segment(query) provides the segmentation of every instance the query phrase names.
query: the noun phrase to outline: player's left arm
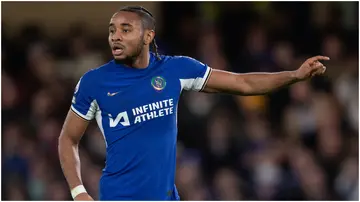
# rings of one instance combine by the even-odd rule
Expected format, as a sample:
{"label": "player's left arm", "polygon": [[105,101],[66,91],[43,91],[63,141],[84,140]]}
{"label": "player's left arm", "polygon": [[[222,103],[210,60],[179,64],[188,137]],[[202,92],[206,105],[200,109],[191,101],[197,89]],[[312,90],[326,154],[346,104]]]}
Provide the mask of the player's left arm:
{"label": "player's left arm", "polygon": [[286,71],[275,73],[253,73],[239,74],[225,71],[217,70],[213,69],[206,84],[205,85],[202,91],[209,93],[226,93],[238,95],[258,95],[265,94],[282,87],[301,81],[308,79],[316,75],[320,75],[325,72],[326,68],[320,61],[323,60],[329,60],[329,58],[324,56],[316,56],[306,60],[297,70],[293,71]]}

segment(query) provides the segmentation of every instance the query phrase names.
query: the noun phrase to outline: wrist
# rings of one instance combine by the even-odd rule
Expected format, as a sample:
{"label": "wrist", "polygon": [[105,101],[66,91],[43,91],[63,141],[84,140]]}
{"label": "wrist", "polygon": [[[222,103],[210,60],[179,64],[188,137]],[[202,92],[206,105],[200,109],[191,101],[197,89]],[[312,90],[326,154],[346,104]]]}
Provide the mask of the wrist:
{"label": "wrist", "polygon": [[293,70],[295,71],[291,71],[289,72],[291,80],[295,82],[302,80],[298,77],[298,75],[297,70]]}
{"label": "wrist", "polygon": [[72,189],[71,190],[71,194],[73,199],[74,199],[79,195],[83,193],[87,193],[87,192],[84,186],[83,185],[79,185],[77,186]]}

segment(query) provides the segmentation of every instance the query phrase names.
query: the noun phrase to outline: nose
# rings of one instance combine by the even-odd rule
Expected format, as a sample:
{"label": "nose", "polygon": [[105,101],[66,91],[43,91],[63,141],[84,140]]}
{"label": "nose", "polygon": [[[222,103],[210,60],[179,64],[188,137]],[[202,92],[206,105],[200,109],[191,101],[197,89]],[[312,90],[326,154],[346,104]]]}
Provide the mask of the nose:
{"label": "nose", "polygon": [[122,41],[123,39],[123,38],[120,31],[116,30],[114,34],[113,33],[111,39],[113,42],[118,41]]}

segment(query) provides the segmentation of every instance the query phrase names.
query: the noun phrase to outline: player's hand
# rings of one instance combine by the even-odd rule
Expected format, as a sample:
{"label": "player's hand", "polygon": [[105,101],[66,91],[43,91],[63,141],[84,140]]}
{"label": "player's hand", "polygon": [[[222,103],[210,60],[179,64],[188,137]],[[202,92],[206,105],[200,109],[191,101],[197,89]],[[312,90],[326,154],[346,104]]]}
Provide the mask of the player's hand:
{"label": "player's hand", "polygon": [[82,193],[78,195],[74,198],[74,201],[94,201],[92,197],[87,193]]}
{"label": "player's hand", "polygon": [[316,75],[320,75],[324,73],[326,69],[326,67],[319,61],[324,60],[330,60],[330,58],[325,56],[316,56],[308,59],[300,66],[300,68],[295,71],[295,75],[296,79],[300,80],[305,80],[312,77]]}

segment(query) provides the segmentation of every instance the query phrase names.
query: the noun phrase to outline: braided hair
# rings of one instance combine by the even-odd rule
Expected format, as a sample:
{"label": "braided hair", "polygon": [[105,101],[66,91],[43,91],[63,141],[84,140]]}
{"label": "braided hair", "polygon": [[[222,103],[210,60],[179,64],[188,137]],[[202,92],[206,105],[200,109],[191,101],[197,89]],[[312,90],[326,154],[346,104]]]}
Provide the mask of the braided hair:
{"label": "braided hair", "polygon": [[[150,29],[155,30],[156,21],[152,14],[148,10],[141,6],[127,6],[122,8],[118,11],[124,11],[137,13],[141,18],[143,26],[146,29]],[[158,46],[156,43],[155,37],[151,43],[151,47],[156,56],[158,60],[161,60],[161,58],[158,52]]]}

